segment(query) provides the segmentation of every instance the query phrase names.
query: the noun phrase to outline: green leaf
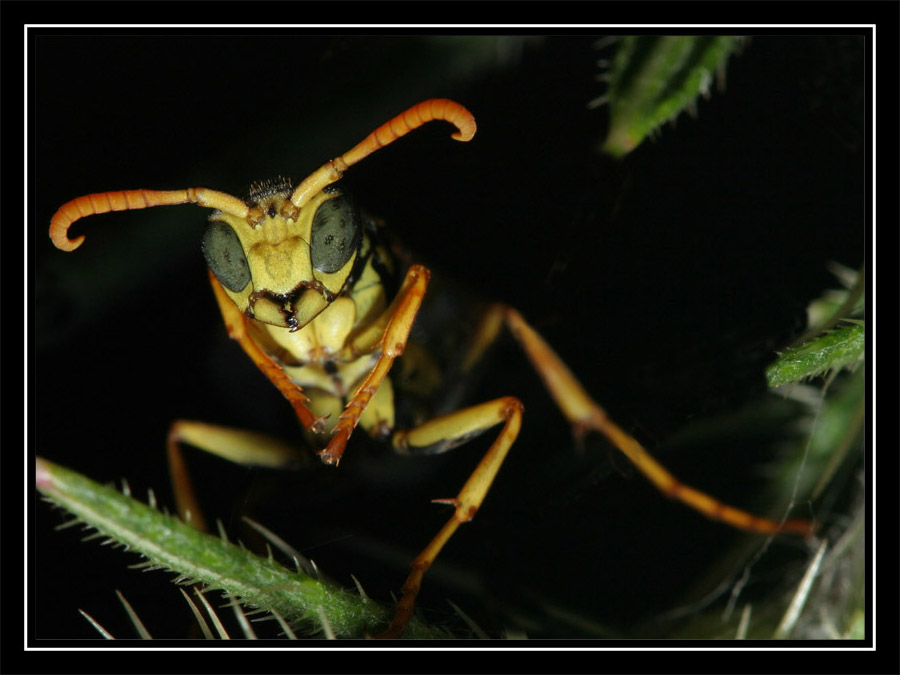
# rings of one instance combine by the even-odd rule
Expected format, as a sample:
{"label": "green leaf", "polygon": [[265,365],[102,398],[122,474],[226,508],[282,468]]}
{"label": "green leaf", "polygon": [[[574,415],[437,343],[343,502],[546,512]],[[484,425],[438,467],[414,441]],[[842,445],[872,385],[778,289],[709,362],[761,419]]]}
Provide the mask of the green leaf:
{"label": "green leaf", "polygon": [[[99,534],[147,557],[147,567],[156,566],[178,573],[177,583],[202,583],[207,590],[221,590],[247,606],[276,612],[290,622],[314,631],[329,630],[338,638],[362,638],[386,628],[392,616],[391,611],[369,599],[298,571],[289,570],[270,558],[263,558],[224,540],[198,531],[173,516],[164,514],[109,487],[101,485],[75,472],[41,458],[36,459],[36,486],[46,498],[70,511],[81,521],[96,529]],[[427,626],[413,618],[404,634],[404,638],[447,638],[451,636],[444,631]]]}
{"label": "green leaf", "polygon": [[610,128],[601,151],[619,159],[633,150],[654,130],[666,122],[675,118],[681,111],[694,105],[698,95],[707,96],[715,71],[723,69],[728,57],[740,43],[741,38],[734,36],[630,36],[623,39],[614,58],[609,75],[609,90],[604,100],[608,100],[610,107]]}
{"label": "green leaf", "polygon": [[778,357],[765,371],[769,387],[774,387],[818,376],[826,372],[854,365],[864,357],[865,347],[865,330],[864,321],[848,320],[849,324],[789,349]]}

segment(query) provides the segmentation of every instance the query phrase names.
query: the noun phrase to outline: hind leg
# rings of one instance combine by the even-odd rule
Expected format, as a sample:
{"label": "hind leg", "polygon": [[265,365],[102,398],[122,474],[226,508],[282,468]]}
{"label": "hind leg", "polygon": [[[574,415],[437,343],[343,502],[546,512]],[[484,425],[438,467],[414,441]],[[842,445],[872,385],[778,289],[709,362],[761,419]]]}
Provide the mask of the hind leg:
{"label": "hind leg", "polygon": [[499,333],[504,324],[508,327],[528,357],[554,401],[570,423],[576,436],[592,431],[602,434],[632,462],[642,474],[664,494],[681,502],[707,516],[739,529],[761,533],[787,532],[810,536],[815,527],[810,521],[795,519],[776,521],[754,515],[731,506],[680,481],[648,453],[639,442],[613,422],[587,392],[574,375],[546,342],[525,320],[516,309],[502,304],[496,304],[489,307],[483,316],[471,349],[465,361],[467,367],[471,367],[482,355]]}

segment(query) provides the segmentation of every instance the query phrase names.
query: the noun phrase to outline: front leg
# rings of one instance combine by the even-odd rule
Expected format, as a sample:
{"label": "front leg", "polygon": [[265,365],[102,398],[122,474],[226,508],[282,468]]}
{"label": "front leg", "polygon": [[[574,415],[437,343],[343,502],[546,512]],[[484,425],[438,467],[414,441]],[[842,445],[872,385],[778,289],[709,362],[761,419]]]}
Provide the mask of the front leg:
{"label": "front leg", "polygon": [[238,342],[244,351],[264,374],[290,402],[298,419],[305,429],[315,432],[322,432],[324,420],[316,418],[308,407],[309,400],[303,393],[302,388],[293,381],[276,361],[262,349],[248,332],[249,319],[244,316],[227,295],[211,270],[209,276],[213,290],[230,337]]}
{"label": "front leg", "polygon": [[[429,270],[421,265],[414,265],[409,268],[396,299],[381,317],[387,323],[380,340],[381,352],[374,366],[353,395],[337,422],[333,430],[333,436],[327,446],[319,454],[325,464],[338,465],[348,440],[359,421],[362,414],[388,373],[395,359],[403,353],[413,324],[422,302],[430,276]],[[367,351],[356,343],[350,346],[354,350]]]}

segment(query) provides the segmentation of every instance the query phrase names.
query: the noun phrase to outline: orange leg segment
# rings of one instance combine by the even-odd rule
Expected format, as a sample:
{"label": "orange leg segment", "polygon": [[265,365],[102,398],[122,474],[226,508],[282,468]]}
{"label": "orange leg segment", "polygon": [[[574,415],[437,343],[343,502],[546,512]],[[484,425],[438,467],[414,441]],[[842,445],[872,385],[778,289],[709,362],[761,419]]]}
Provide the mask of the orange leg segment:
{"label": "orange leg segment", "polygon": [[192,486],[189,472],[179,445],[183,439],[180,427],[180,420],[171,425],[167,440],[167,453],[169,468],[169,473],[178,512],[182,520],[201,532],[209,532],[206,522]]}
{"label": "orange leg segment", "polygon": [[230,337],[238,342],[244,351],[264,374],[290,402],[300,423],[307,429],[319,431],[322,421],[317,419],[307,406],[309,399],[303,394],[302,390],[284,371],[279,364],[263,351],[260,347],[247,333],[246,324],[249,320],[244,316],[227,295],[211,271],[209,275],[213,290]]}
{"label": "orange leg segment", "polygon": [[302,464],[307,456],[297,447],[261,433],[189,420],[177,420],[170,428],[167,441],[169,470],[178,512],[182,519],[200,531],[208,531],[203,515],[192,486],[189,472],[179,444],[185,443],[214,455],[242,465],[276,468],[296,467]]}
{"label": "orange leg segment", "polygon": [[401,453],[415,446],[428,446],[434,443],[457,439],[468,439],[501,422],[505,425],[455,498],[432,500],[437,503],[446,503],[456,506],[453,515],[420,554],[411,563],[412,570],[401,590],[402,595],[395,609],[395,616],[388,628],[379,638],[399,638],[413,613],[414,604],[424,575],[447,542],[461,524],[471,521],[480,507],[521,427],[523,411],[523,405],[515,397],[505,397],[432,419],[413,430],[395,432],[392,442]]}
{"label": "orange leg segment", "polygon": [[501,305],[494,305],[488,312],[500,314],[528,356],[554,400],[572,425],[577,436],[591,430],[602,434],[632,461],[639,470],[664,494],[680,501],[709,517],[743,530],[768,534],[780,532],[811,536],[815,525],[809,521],[796,519],[777,521],[757,516],[728,505],[679,481],[658,462],[631,436],[614,423],[591,397],[552,349],[515,309]]}
{"label": "orange leg segment", "polygon": [[319,454],[324,463],[335,465],[339,463],[349,438],[358,423],[362,413],[387,375],[395,359],[403,353],[414,321],[422,302],[430,276],[429,270],[422,265],[412,265],[408,271],[395,302],[388,309],[390,317],[381,340],[381,352],[375,365],[354,394],[336,423],[330,443]]}

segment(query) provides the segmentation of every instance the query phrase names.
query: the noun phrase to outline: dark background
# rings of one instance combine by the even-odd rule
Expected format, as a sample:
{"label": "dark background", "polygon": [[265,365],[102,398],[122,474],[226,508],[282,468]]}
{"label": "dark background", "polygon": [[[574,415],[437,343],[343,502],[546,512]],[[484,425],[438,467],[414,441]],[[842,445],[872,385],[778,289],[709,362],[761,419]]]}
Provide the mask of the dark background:
{"label": "dark background", "polygon": [[[225,335],[198,248],[206,214],[192,205],[91,218],[72,228],[88,238],[74,255],[55,251],[45,236],[54,209],[78,195],[106,190],[203,186],[241,195],[252,181],[283,175],[298,180],[410,105],[429,97],[450,97],[471,108],[480,129],[468,145],[449,140],[447,125],[431,124],[353,168],[342,182],[368,210],[380,216],[428,264],[486,297],[514,304],[545,335],[607,411],[686,481],[738,505],[778,513],[778,506],[757,504],[759,466],[768,461],[766,437],[666,452],[665,442],[691,422],[736,410],[764,395],[763,367],[803,328],[806,303],[836,284],[827,262],[859,268],[865,245],[865,41],[853,36],[759,36],[729,61],[726,86],[621,162],[597,155],[608,112],[586,104],[603,93],[595,36],[492,38],[349,37],[276,33],[71,34],[43,32],[31,43],[32,249],[35,266],[34,437],[37,453],[103,482],[126,478],[136,496],[153,489],[160,503],[171,505],[163,442],[172,419],[187,418],[262,430],[289,438],[297,431],[290,409]],[[445,599],[452,599],[494,636],[509,625],[536,637],[608,636],[645,628],[674,606],[742,536],[663,498],[599,438],[580,448],[511,340],[499,344],[472,401],[513,393],[527,406],[523,431],[477,519],[460,530],[427,578],[420,601],[432,620],[455,622]],[[405,579],[408,563],[450,514],[427,500],[454,495],[487,446],[487,437],[440,458],[400,461],[359,434],[337,470],[318,466],[305,474],[251,471],[188,451],[202,503],[240,537],[239,515],[249,512],[346,585],[355,574],[370,595],[387,603]],[[113,591],[121,589],[157,637],[188,636],[191,615],[165,573],[128,570],[138,557],[80,541],[78,530],[51,531],[65,517],[39,502],[35,508],[34,637],[96,638],[76,609],[84,609],[120,638],[134,635]],[[809,552],[797,540],[778,540],[767,555],[801,571]],[[785,569],[757,573],[762,594]],[[560,613],[577,614],[588,623],[558,619]]]}

